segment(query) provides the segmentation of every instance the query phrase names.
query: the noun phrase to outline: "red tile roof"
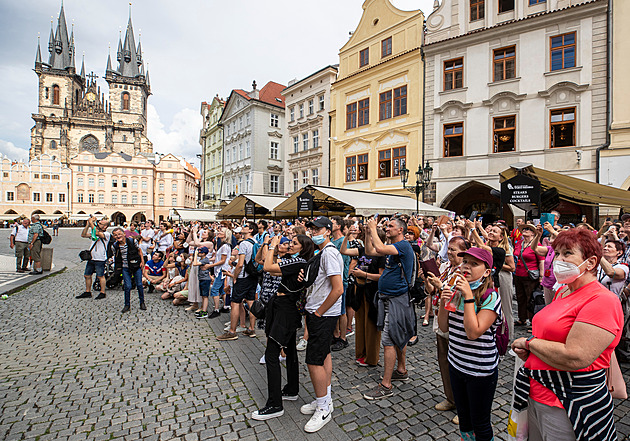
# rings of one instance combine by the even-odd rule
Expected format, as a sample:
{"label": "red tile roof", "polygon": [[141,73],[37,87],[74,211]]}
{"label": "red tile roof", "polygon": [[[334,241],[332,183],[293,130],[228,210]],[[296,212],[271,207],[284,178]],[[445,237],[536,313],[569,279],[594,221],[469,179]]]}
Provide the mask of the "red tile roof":
{"label": "red tile roof", "polygon": [[283,96],[281,93],[286,87],[284,85],[270,81],[260,90],[260,101],[284,108],[285,106],[285,101]]}
{"label": "red tile roof", "polygon": [[234,92],[240,95],[248,100],[250,100],[251,99],[248,94],[248,93],[241,89],[234,89]]}

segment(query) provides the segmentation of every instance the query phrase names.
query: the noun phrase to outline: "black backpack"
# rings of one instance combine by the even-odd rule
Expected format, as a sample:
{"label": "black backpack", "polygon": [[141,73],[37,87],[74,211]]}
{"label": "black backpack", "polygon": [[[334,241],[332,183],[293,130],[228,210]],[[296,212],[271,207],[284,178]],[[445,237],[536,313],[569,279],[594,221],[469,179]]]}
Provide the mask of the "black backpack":
{"label": "black backpack", "polygon": [[246,241],[252,244],[252,253],[251,257],[249,261],[245,262],[244,269],[247,273],[247,277],[256,277],[257,279],[261,279],[263,275],[263,270],[261,266],[255,262],[255,258],[257,250],[257,245],[255,241],[251,239],[246,239]]}
{"label": "black backpack", "polygon": [[304,288],[308,288],[313,285],[317,277],[319,270],[321,262],[321,258],[323,253],[325,249],[331,246],[337,249],[332,243],[324,247],[320,252],[315,255],[308,261],[305,269],[304,278]]}
{"label": "black backpack", "polygon": [[47,245],[51,243],[52,242],[52,238],[48,232],[42,227],[43,232],[42,233],[39,237],[39,239],[43,245]]}
{"label": "black backpack", "polygon": [[110,237],[106,245],[106,250],[107,258],[108,260],[114,256],[114,245],[115,241],[114,237],[110,233]]}

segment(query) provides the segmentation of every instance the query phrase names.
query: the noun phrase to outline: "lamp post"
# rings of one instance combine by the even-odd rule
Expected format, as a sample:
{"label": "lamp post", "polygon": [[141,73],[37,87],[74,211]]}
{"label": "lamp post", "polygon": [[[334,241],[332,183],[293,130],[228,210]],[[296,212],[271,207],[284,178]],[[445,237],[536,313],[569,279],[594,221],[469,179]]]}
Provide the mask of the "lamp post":
{"label": "lamp post", "polygon": [[405,168],[399,171],[403,188],[416,195],[416,215],[418,215],[419,209],[419,195],[427,188],[431,181],[433,169],[427,160],[423,169],[421,162],[418,166],[418,170],[416,172],[416,182],[415,186],[407,186],[406,184],[409,178],[409,170]]}

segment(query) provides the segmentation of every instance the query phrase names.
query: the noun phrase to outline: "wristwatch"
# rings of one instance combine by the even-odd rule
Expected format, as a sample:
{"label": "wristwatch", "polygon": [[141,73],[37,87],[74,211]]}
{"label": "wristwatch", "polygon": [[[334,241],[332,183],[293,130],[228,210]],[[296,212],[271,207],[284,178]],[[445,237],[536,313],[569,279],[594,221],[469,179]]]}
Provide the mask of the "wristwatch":
{"label": "wristwatch", "polygon": [[475,301],[475,299],[473,298],[471,299],[465,299],[464,298],[463,303],[474,303]]}
{"label": "wristwatch", "polygon": [[526,350],[530,351],[529,346],[531,341],[536,338],[534,335],[530,335],[526,340],[525,342]]}

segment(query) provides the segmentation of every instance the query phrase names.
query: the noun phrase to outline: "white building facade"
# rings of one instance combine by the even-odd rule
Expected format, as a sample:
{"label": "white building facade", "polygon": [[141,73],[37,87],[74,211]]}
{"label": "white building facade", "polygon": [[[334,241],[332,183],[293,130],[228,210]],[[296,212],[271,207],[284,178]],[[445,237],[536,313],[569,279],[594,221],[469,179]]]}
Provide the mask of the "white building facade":
{"label": "white building facade", "polygon": [[[490,194],[490,190],[500,188],[498,174],[518,162],[530,163],[537,167],[591,181],[596,181],[596,149],[606,142],[606,1],[471,0],[467,1],[443,0],[428,17],[424,48],[426,69],[425,110],[426,114],[425,155],[434,168],[432,189],[425,196],[424,200],[463,214],[478,211],[489,217],[510,220],[513,214],[507,206],[502,213],[499,199]],[[562,202],[559,211],[565,210],[577,216],[593,214],[590,208]]]}
{"label": "white building facade", "polygon": [[284,190],[283,143],[284,112],[285,108],[284,98],[281,93],[285,86],[271,81],[258,91],[254,80],[252,92],[248,92],[238,89],[232,91],[227,101],[219,122],[223,129],[223,179],[221,191],[221,200],[228,201],[240,194],[261,194],[282,195]]}
{"label": "white building facade", "polygon": [[337,79],[338,66],[327,66],[313,74],[299,81],[291,81],[286,89],[282,92],[285,98],[286,106],[285,116],[286,126],[286,135],[284,139],[284,148],[286,168],[285,173],[285,195],[289,195],[308,184],[329,186],[330,180],[330,141],[329,137],[330,125],[328,114],[330,107],[330,94],[331,84]]}

